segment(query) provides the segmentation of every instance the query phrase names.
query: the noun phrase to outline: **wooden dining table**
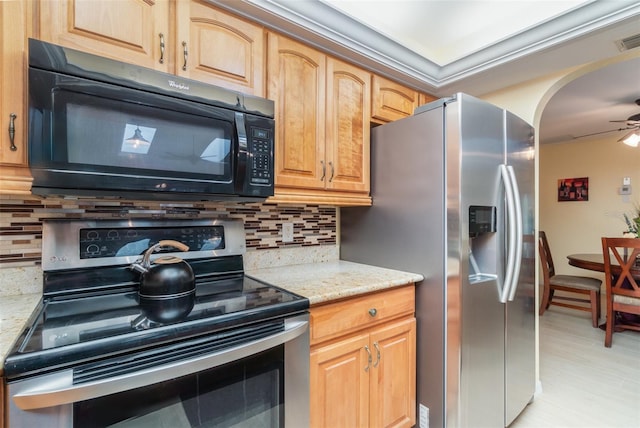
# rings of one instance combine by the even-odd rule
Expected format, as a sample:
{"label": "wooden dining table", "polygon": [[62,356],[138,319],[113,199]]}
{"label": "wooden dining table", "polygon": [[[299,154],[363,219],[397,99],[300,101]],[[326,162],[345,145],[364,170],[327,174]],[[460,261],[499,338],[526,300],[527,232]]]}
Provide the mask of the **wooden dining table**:
{"label": "wooden dining table", "polygon": [[[580,254],[572,254],[567,257],[569,265],[580,268],[600,272],[604,272],[604,258],[602,253],[582,253]],[[621,270],[616,260],[612,257],[611,262],[611,270],[613,275],[619,274]],[[631,273],[636,280],[640,280],[640,266],[636,264],[636,266],[631,268]]]}

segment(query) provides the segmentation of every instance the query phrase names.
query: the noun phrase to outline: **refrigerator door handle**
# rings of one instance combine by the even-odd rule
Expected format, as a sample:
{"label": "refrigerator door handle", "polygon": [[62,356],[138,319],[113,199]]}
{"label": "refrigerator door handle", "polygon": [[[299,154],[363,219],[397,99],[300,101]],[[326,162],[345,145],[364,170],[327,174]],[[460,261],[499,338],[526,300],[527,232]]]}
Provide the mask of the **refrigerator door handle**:
{"label": "refrigerator door handle", "polygon": [[506,303],[511,289],[514,275],[515,262],[517,242],[516,233],[517,235],[516,221],[514,221],[516,208],[515,207],[515,197],[510,175],[506,165],[500,164],[500,173],[505,190],[506,202],[506,222],[508,229],[507,257],[506,264],[505,274],[499,298],[501,303]]}
{"label": "refrigerator door handle", "polygon": [[517,289],[519,280],[522,256],[523,240],[523,222],[519,188],[513,166],[507,166],[507,171],[509,176],[513,191],[515,211],[516,237],[514,266],[512,280],[509,293],[508,300],[513,302]]}

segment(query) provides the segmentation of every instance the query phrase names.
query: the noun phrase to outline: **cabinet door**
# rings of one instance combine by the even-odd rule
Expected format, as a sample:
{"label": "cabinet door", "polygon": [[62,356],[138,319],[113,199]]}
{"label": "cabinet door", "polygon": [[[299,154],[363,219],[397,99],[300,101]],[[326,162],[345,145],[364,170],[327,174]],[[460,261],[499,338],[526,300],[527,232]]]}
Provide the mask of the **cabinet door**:
{"label": "cabinet door", "polygon": [[372,118],[384,122],[394,121],[406,117],[411,116],[418,105],[418,92],[386,79],[379,76],[374,75],[372,79]]}
{"label": "cabinet door", "polygon": [[371,426],[380,427],[412,427],[416,421],[416,322],[414,317],[382,327],[372,332],[370,338],[373,349],[374,368],[371,372]]}
{"label": "cabinet door", "polygon": [[0,189],[1,193],[30,194],[31,179],[27,164],[27,135],[26,88],[27,68],[26,47],[30,15],[30,3],[22,0],[0,1],[0,124]]}
{"label": "cabinet door", "polygon": [[321,53],[296,42],[276,34],[268,33],[267,74],[268,80],[267,97],[275,101],[275,110],[276,132],[275,147],[276,168],[275,185],[301,188],[324,189],[324,175],[326,175],[325,152],[325,85],[326,57]]}
{"label": "cabinet door", "polygon": [[372,366],[368,359],[369,355],[365,349],[369,343],[369,337],[367,333],[355,335],[327,346],[319,347],[311,352],[310,361],[310,391],[312,399],[310,405],[311,413],[310,418],[312,427],[352,428],[369,426],[369,378]]}
{"label": "cabinet door", "polygon": [[216,9],[204,1],[195,0],[187,1],[177,1],[176,10],[176,26],[178,36],[175,40],[176,64],[176,74],[193,79],[206,82],[242,92],[259,96],[265,96],[264,53],[264,32],[262,27],[252,24]]}
{"label": "cabinet door", "polygon": [[[169,2],[165,0],[156,1],[134,0],[58,0],[54,1],[42,0],[40,4],[40,28],[42,40],[68,47],[159,70],[168,71],[169,39]],[[160,45],[164,39],[164,48]]]}
{"label": "cabinet door", "polygon": [[326,119],[326,157],[327,165],[326,188],[330,189],[362,192],[368,194],[370,186],[370,135],[369,114],[371,106],[370,85],[371,78],[368,72],[338,60],[327,58],[327,94]]}
{"label": "cabinet door", "polygon": [[437,100],[438,98],[432,95],[423,93],[419,93],[419,101],[418,105],[421,106],[430,102]]}

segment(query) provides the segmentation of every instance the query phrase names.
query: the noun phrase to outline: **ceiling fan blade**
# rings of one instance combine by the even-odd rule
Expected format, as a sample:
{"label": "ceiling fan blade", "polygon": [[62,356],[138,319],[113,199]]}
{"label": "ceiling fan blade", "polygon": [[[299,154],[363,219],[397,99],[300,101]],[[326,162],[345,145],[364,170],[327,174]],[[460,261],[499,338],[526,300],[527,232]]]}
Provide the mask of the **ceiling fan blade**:
{"label": "ceiling fan blade", "polygon": [[629,126],[640,126],[640,120],[611,120],[608,122],[615,123],[625,123]]}
{"label": "ceiling fan blade", "polygon": [[[603,131],[587,134],[572,137],[572,139],[576,139],[588,137],[603,134],[612,132],[616,132],[625,130],[636,129],[640,127],[640,123],[638,126],[629,126],[624,128],[620,128]],[[615,121],[610,121],[613,122],[617,122]]]}

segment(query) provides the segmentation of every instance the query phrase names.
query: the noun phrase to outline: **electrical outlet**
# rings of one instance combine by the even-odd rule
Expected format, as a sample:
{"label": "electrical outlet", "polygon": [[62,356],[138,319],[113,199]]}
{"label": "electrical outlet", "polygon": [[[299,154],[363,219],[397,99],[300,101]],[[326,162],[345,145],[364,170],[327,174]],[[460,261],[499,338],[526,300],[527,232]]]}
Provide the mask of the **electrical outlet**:
{"label": "electrical outlet", "polygon": [[293,242],[294,238],[293,236],[294,232],[293,223],[289,222],[287,222],[282,224],[282,240],[284,243]]}

